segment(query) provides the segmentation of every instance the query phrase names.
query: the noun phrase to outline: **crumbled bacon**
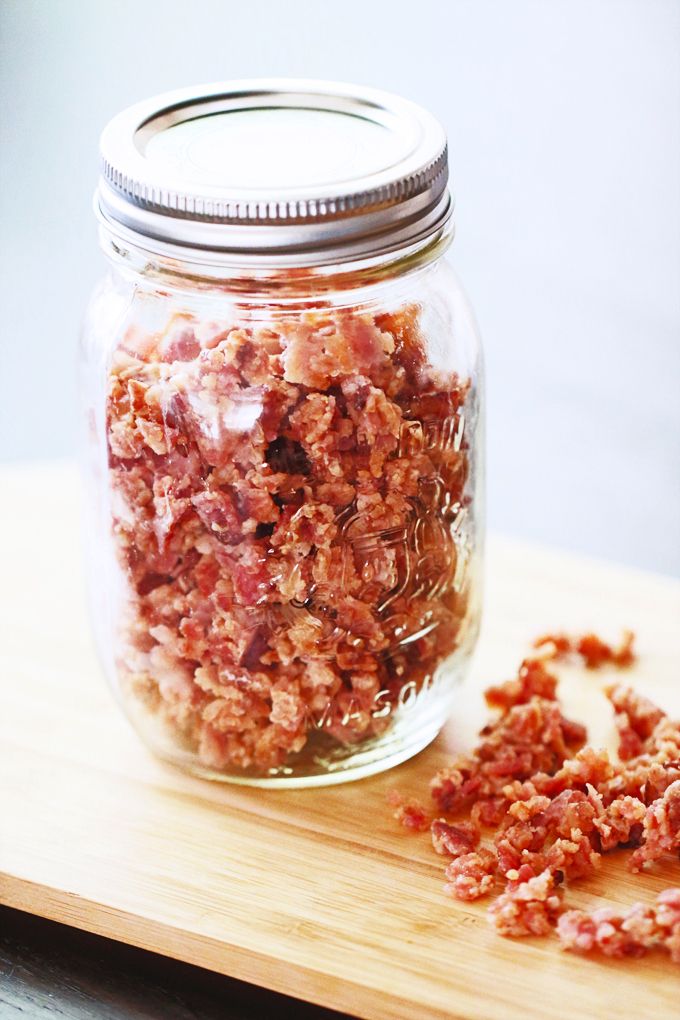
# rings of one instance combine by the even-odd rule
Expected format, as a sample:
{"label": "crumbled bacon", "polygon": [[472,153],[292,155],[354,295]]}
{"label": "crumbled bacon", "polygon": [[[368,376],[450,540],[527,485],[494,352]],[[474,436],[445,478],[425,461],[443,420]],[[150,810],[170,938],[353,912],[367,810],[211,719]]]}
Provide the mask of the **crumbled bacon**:
{"label": "crumbled bacon", "polygon": [[551,775],[572,751],[565,739],[565,721],[556,702],[533,696],[528,702],[515,704],[496,722],[485,727],[482,731],[483,740],[472,754],[455,758],[451,764],[438,772],[431,782],[431,793],[441,811],[451,813],[468,806],[474,801],[498,797],[510,783],[529,779],[538,772]]}
{"label": "crumbled bacon", "polygon": [[431,825],[431,832],[433,847],[437,853],[455,858],[471,852],[476,848],[480,840],[480,831],[473,823],[464,821],[457,824],[449,824],[443,819],[434,819]]}
{"label": "crumbled bacon", "polygon": [[415,798],[407,798],[394,789],[388,793],[387,801],[395,809],[393,817],[405,828],[413,832],[423,832],[430,826],[430,815],[420,801]]}
{"label": "crumbled bacon", "polygon": [[543,662],[539,659],[527,659],[522,664],[517,678],[510,680],[499,686],[493,686],[486,689],[485,694],[485,700],[490,707],[497,708],[507,711],[516,705],[525,704],[534,696],[551,700],[556,699],[557,677],[547,671]]}
{"label": "crumbled bacon", "polygon": [[563,659],[571,655],[578,655],[588,669],[597,669],[609,664],[622,668],[632,665],[635,661],[634,644],[634,632],[626,630],[618,647],[613,647],[591,632],[575,638],[564,634],[544,634],[534,642],[534,647],[540,650],[545,658]]}
{"label": "crumbled bacon", "polygon": [[[481,730],[481,742],[469,753],[460,755],[432,778],[430,791],[439,811],[456,819],[436,818],[430,827],[435,851],[454,858],[446,869],[447,893],[469,901],[489,893],[500,879],[505,879],[505,891],[492,903],[488,914],[501,935],[547,935],[557,924],[564,947],[583,952],[596,948],[611,956],[638,956],[657,945],[667,950],[674,962],[680,962],[680,889],[666,889],[652,909],[637,905],[622,913],[607,907],[590,914],[573,910],[561,915],[564,884],[589,876],[601,865],[602,855],[617,848],[637,848],[628,860],[632,871],[680,849],[680,722],[669,719],[662,710],[631,689],[616,685],[607,691],[618,718],[637,741],[634,758],[629,753],[630,741],[624,742],[619,761],[612,760],[606,751],[585,746],[585,728],[562,717],[556,693],[557,679],[545,669],[544,660],[578,654],[590,669],[605,662],[628,666],[632,635],[616,653],[593,635],[574,640],[560,635],[543,637],[537,644],[545,655],[524,661],[516,678],[486,691],[487,704],[500,710],[500,716]],[[495,830],[492,847],[478,848],[480,825]],[[463,812],[469,813],[470,821],[460,819]]]}
{"label": "crumbled bacon", "polygon": [[495,854],[487,848],[480,849],[454,858],[446,868],[445,875],[447,882],[444,889],[448,894],[458,899],[468,901],[477,899],[486,895],[494,888],[497,863]]}
{"label": "crumbled bacon", "polygon": [[479,773],[481,762],[475,757],[460,756],[456,758],[447,766],[439,771],[433,778],[430,785],[431,794],[440,810],[446,813],[452,814],[470,805],[471,802],[483,796],[481,791],[482,779]]}
{"label": "crumbled bacon", "polygon": [[545,867],[551,874],[573,880],[585,877],[591,874],[599,867],[601,858],[599,852],[595,850],[589,837],[578,828],[574,828],[568,837],[558,837],[544,854]]}
{"label": "crumbled bacon", "polygon": [[626,846],[637,845],[641,836],[646,810],[644,803],[635,797],[625,795],[615,799],[605,808],[600,816],[594,819],[594,825],[599,834],[601,851],[605,852],[619,846]]}
{"label": "crumbled bacon", "polygon": [[622,912],[607,906],[589,913],[579,910],[566,911],[558,920],[557,930],[563,949],[584,953],[596,950],[609,957],[638,957],[655,948],[664,949],[670,953],[672,962],[680,965],[680,888],[669,888],[660,893],[652,907],[637,903]]}
{"label": "crumbled bacon", "polygon": [[175,313],[160,333],[130,327],[113,355],[109,371],[107,426],[114,543],[127,587],[118,660],[124,697],[144,701],[149,713],[159,716],[184,756],[191,751],[210,769],[268,773],[301,751],[324,758],[332,742],[347,747],[382,734],[397,710],[406,684],[412,700],[428,689],[441,663],[456,650],[473,613],[466,556],[457,552],[459,528],[469,529],[471,493],[468,480],[476,414],[475,395],[469,383],[430,365],[417,307],[407,307],[373,316],[354,309],[286,312],[263,323],[260,313],[233,323],[201,321],[191,312]]}
{"label": "crumbled bacon", "polygon": [[662,796],[655,800],[647,807],[642,824],[641,844],[630,859],[630,868],[634,871],[640,870],[645,863],[655,861],[667,853],[680,853],[680,778],[667,787]]}
{"label": "crumbled bacon", "polygon": [[656,902],[655,918],[661,945],[669,951],[673,963],[680,964],[680,888],[670,888],[661,892],[658,896]]}
{"label": "crumbled bacon", "polygon": [[[612,907],[601,907],[590,914],[577,910],[568,911],[558,920],[557,931],[563,948],[585,953],[597,947],[604,955],[615,957],[639,957],[645,954],[645,940],[653,926],[653,917],[650,911],[636,903],[632,915],[622,914]],[[631,921],[633,930],[629,930]]]}
{"label": "crumbled bacon", "polygon": [[628,687],[616,684],[606,689],[606,693],[615,710],[615,721],[619,734],[620,741],[618,751],[621,760],[627,760],[638,756],[647,750],[647,743],[651,738],[658,723],[663,719],[665,714],[647,698]]}
{"label": "crumbled bacon", "polygon": [[563,894],[561,888],[556,887],[553,873],[547,869],[536,875],[529,869],[511,872],[506,876],[509,880],[505,891],[492,904],[489,909],[491,919],[499,933],[505,936],[518,937],[529,935],[543,936],[549,934],[556,922],[561,906]]}
{"label": "crumbled bacon", "polygon": [[505,795],[481,798],[472,805],[471,812],[471,820],[474,825],[495,828],[500,824],[506,812],[507,802]]}

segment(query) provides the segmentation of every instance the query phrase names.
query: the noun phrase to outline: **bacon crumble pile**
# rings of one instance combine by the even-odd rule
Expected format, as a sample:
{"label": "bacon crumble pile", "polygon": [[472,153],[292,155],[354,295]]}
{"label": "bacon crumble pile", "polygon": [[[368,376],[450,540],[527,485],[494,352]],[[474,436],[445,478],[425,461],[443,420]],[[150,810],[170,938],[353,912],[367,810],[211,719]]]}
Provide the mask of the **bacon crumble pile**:
{"label": "bacon crumble pile", "polygon": [[355,310],[306,312],[223,327],[177,314],[162,334],[129,329],[115,352],[109,371],[107,427],[115,547],[127,584],[118,666],[124,695],[162,721],[179,747],[189,750],[209,769],[266,773],[299,755],[314,732],[338,748],[378,736],[388,727],[407,685],[412,694],[429,689],[442,662],[459,647],[470,620],[464,541],[470,507],[469,483],[475,412],[470,384],[431,367],[414,306],[393,313],[361,314]]}
{"label": "bacon crumble pile", "polygon": [[[483,728],[479,745],[470,753],[459,756],[432,778],[431,793],[441,817],[434,817],[417,799],[405,799],[394,791],[388,797],[401,824],[415,833],[430,829],[434,851],[448,858],[445,892],[467,901],[497,892],[488,916],[503,936],[547,935],[556,929],[564,948],[580,952],[595,950],[613,957],[641,956],[651,948],[662,948],[680,965],[680,888],[665,889],[651,907],[637,904],[622,912],[606,906],[591,913],[563,909],[564,885],[594,873],[603,854],[618,848],[632,849],[627,865],[635,873],[668,854],[680,856],[680,721],[673,721],[646,698],[620,683],[606,688],[619,734],[618,761],[611,760],[607,752],[586,746],[586,728],[564,717],[557,700],[557,677],[546,668],[548,660],[576,657],[590,670],[608,664],[624,668],[634,662],[632,633],[626,633],[620,648],[614,649],[592,634],[578,640],[549,635],[535,642],[540,654],[522,662],[517,678],[485,691],[487,704],[501,713],[496,720]],[[483,831],[491,841],[482,846]]]}

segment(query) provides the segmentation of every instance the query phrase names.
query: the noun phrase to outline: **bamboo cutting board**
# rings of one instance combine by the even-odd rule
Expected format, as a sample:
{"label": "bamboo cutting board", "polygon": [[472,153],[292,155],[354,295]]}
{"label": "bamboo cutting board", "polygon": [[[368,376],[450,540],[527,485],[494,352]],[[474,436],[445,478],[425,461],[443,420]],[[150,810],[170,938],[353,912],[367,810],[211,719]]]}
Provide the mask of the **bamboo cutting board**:
{"label": "bamboo cutting board", "polygon": [[[511,675],[533,636],[544,630],[594,628],[614,639],[626,624],[639,633],[640,662],[629,678],[663,706],[680,712],[680,586],[669,580],[498,539],[489,542],[485,627],[472,675],[446,733],[415,760],[379,777],[323,790],[265,792],[206,783],[188,778],[151,758],[128,727],[104,685],[89,639],[79,560],[78,484],[72,467],[6,468],[0,473],[5,544],[2,572],[0,667],[0,902],[365,1018],[497,1020],[632,1016],[660,1020],[680,1015],[680,973],[660,954],[633,963],[581,958],[560,951],[555,940],[503,940],[487,925],[484,904],[462,904],[442,895],[442,862],[432,851],[427,835],[409,836],[394,823],[384,802],[391,787],[425,795],[427,781],[451,750],[469,743],[484,716],[480,688]],[[575,886],[568,896],[571,904],[591,906],[603,896],[617,904],[650,899],[664,886],[680,883],[677,862],[669,861],[642,878],[628,875],[622,857],[612,856],[593,879]],[[568,711],[587,722],[596,744],[612,740],[612,720],[600,688],[610,677],[563,671],[562,692]]]}

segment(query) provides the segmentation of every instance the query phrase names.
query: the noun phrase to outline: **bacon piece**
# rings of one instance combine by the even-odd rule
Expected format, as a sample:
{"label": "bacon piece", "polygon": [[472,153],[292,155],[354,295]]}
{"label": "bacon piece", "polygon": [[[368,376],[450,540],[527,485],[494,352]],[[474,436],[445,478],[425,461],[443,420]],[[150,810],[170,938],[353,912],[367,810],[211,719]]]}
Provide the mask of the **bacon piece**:
{"label": "bacon piece", "polygon": [[604,809],[603,814],[599,817],[595,818],[593,823],[599,834],[601,851],[607,851],[619,846],[637,845],[641,838],[646,810],[644,803],[635,797],[625,795],[614,800]]}
{"label": "bacon piece", "polygon": [[629,862],[630,870],[639,871],[645,863],[654,861],[666,854],[680,851],[680,779],[667,787],[663,795],[649,805],[644,816],[640,847],[634,852]]}
{"label": "bacon piece", "polygon": [[509,881],[505,891],[490,905],[489,914],[492,922],[499,933],[509,937],[520,937],[530,935],[543,936],[549,934],[554,927],[561,908],[563,892],[556,886],[553,874],[548,869],[537,875],[526,869],[507,873]]}
{"label": "bacon piece", "polygon": [[571,637],[565,634],[545,634],[535,640],[534,647],[541,650],[544,657],[555,659],[563,659],[573,655],[580,656],[587,669],[597,669],[608,664],[621,668],[627,668],[635,662],[634,643],[634,632],[625,629],[619,647],[612,647],[592,632],[579,637]]}
{"label": "bacon piece", "polygon": [[483,897],[491,891],[495,883],[495,875],[497,864],[497,859],[495,854],[487,848],[481,848],[475,851],[454,858],[448,866],[445,872],[447,883],[444,888],[445,892],[458,899],[469,901]]}
{"label": "bacon piece", "polygon": [[665,717],[665,713],[644,696],[636,692],[632,688],[617,684],[607,688],[606,693],[615,710],[615,721],[619,734],[618,756],[624,761],[637,757],[647,749],[647,745],[658,723]]}
{"label": "bacon piece", "polygon": [[395,789],[387,794],[388,803],[395,808],[393,817],[406,829],[412,832],[422,832],[427,830],[430,825],[430,817],[427,811],[420,801],[412,797],[405,797]]}
{"label": "bacon piece", "polygon": [[526,659],[522,664],[517,678],[506,682],[500,686],[490,687],[485,690],[485,699],[488,705],[493,708],[499,708],[506,712],[513,706],[527,703],[535,696],[551,700],[556,699],[557,678],[547,671],[542,660],[538,659]]}
{"label": "bacon piece", "polygon": [[504,795],[482,798],[472,805],[471,812],[471,820],[474,825],[495,828],[500,824],[505,815],[507,810],[508,802]]}
{"label": "bacon piece", "polygon": [[476,848],[480,840],[480,830],[470,822],[463,822],[456,824],[449,824],[443,819],[434,819],[431,825],[431,835],[434,849],[439,854],[455,858],[471,852]]}
{"label": "bacon piece", "polygon": [[659,894],[654,905],[650,907],[637,903],[623,911],[608,907],[600,908],[590,913],[579,910],[566,911],[559,919],[557,929],[563,949],[586,953],[596,950],[607,956],[623,958],[643,956],[649,949],[658,948],[668,950],[673,963],[680,964],[680,888],[670,888]]}

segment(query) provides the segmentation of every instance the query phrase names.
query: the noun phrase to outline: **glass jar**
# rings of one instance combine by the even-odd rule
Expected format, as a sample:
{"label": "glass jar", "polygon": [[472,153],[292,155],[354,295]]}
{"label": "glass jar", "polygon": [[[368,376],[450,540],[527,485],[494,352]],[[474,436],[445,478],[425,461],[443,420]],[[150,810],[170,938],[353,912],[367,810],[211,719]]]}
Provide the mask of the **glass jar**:
{"label": "glass jar", "polygon": [[144,741],[161,757],[205,777],[266,786],[308,786],[359,778],[403,761],[427,745],[444,724],[474,647],[479,625],[482,523],[481,353],[473,315],[444,254],[453,235],[443,130],[426,111],[386,93],[326,83],[278,81],[233,83],[158,97],[115,117],[102,137],[103,169],[96,205],[109,272],[91,300],[83,335],[82,380],[87,411],[88,559],[94,623],[100,655],[120,703]]}

